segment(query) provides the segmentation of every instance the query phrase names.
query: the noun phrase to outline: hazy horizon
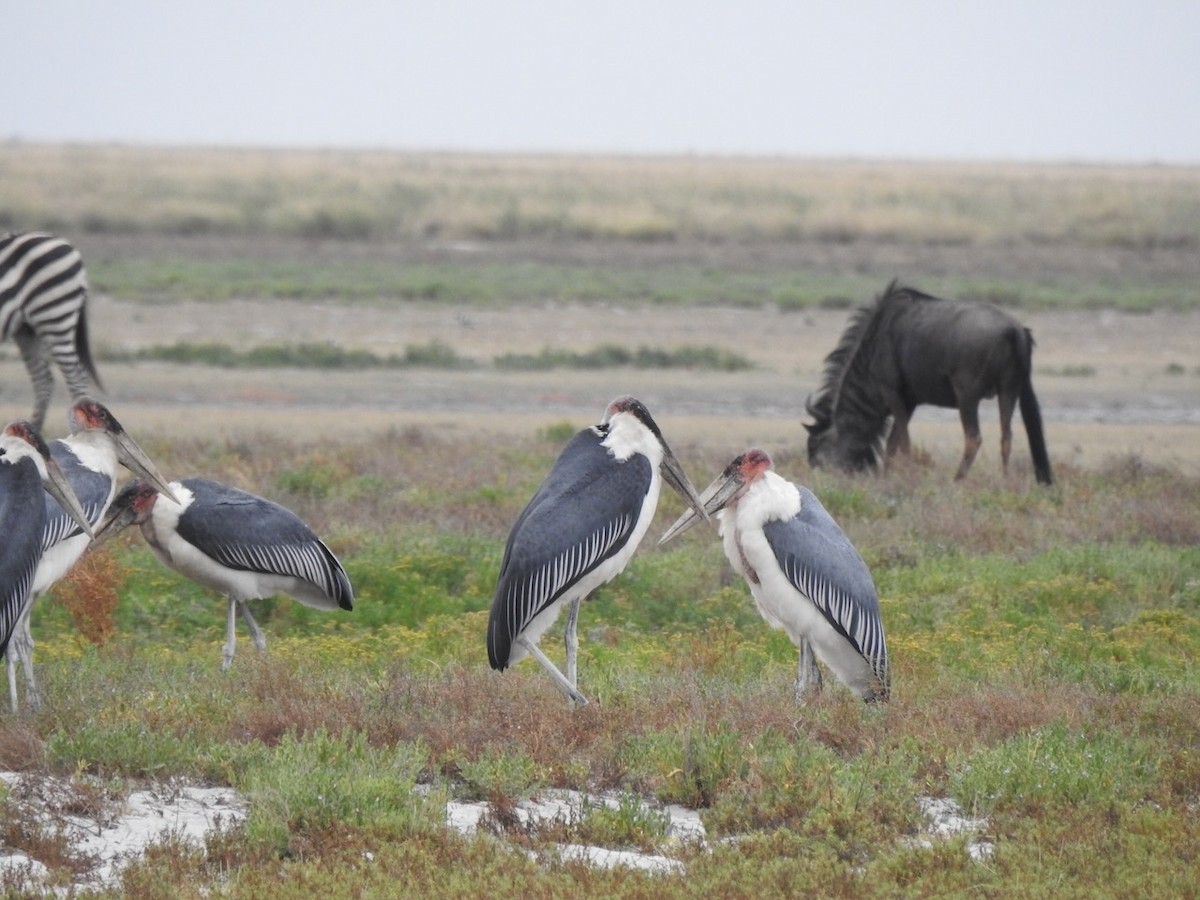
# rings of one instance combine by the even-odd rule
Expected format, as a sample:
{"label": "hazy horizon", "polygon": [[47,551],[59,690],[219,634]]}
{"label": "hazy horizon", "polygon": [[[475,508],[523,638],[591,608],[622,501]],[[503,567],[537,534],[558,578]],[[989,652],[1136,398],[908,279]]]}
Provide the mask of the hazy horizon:
{"label": "hazy horizon", "polygon": [[7,52],[0,56],[0,141],[301,149],[354,149],[417,152],[995,162],[1200,164],[1200,65],[1193,46],[1200,31],[1200,4],[1115,1],[1048,3],[1019,0],[995,10],[941,0],[898,5],[877,0],[841,4],[769,2],[693,4],[672,0],[648,4],[617,0],[599,7],[530,0],[501,5],[458,0],[428,6],[379,0],[305,3],[212,1],[198,8],[123,0],[98,5],[77,0],[45,0],[6,11]]}

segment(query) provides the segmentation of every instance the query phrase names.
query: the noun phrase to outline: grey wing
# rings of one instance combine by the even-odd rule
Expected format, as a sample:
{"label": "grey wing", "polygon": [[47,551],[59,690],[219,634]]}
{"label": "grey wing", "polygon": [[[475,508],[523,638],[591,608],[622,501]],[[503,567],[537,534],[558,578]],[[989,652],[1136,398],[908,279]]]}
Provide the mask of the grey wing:
{"label": "grey wing", "polygon": [[4,466],[0,468],[0,473],[12,476],[12,480],[0,483],[0,521],[7,523],[22,522],[29,527],[12,528],[0,543],[0,655],[4,652],[29,595],[42,552],[40,546],[43,509],[42,486],[27,475],[32,474],[33,464],[30,460],[18,464],[21,471]]}
{"label": "grey wing", "polygon": [[[106,511],[113,495],[113,482],[111,478],[82,465],[71,451],[56,441],[50,444],[51,455],[58,464],[80,503],[85,516],[90,524],[97,525]],[[73,535],[82,533],[78,525],[52,496],[45,494],[46,517],[42,535],[42,547],[44,551]]]}
{"label": "grey wing", "polygon": [[811,491],[798,486],[801,497],[801,510],[793,519],[771,521],[764,526],[765,536],[789,582],[813,602],[833,628],[844,636],[869,663],[883,683],[887,684],[888,662],[884,630],[877,593],[869,569],[849,540]]}
{"label": "grey wing", "polygon": [[514,526],[507,543],[489,619],[488,636],[489,659],[493,668],[505,667],[514,641],[536,616],[564,595],[574,584],[624,547],[637,521],[653,474],[645,456],[635,455],[621,463],[611,456],[593,431],[584,430],[569,442],[549,475]]}
{"label": "grey wing", "polygon": [[38,555],[29,556],[29,564],[22,566],[21,570],[13,572],[14,580],[5,579],[4,594],[0,598],[0,656],[5,653],[10,637],[30,595],[38,562]]}
{"label": "grey wing", "polygon": [[177,530],[181,537],[221,564],[233,569],[297,577],[317,586],[344,609],[352,609],[353,595],[349,579],[337,558],[299,517],[279,504],[248,492],[206,479],[186,479],[181,483],[192,492],[194,500],[179,518]]}

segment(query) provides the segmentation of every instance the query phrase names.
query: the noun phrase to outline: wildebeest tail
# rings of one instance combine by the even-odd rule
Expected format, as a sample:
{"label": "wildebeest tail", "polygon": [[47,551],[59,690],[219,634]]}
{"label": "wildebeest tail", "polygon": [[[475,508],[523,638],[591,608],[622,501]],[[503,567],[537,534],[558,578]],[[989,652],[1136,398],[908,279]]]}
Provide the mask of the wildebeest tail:
{"label": "wildebeest tail", "polygon": [[1020,409],[1029,443],[1037,481],[1042,484],[1048,485],[1053,483],[1050,463],[1048,455],[1039,404],[1032,383],[1032,350],[1034,343],[1031,331],[1027,327],[1023,330],[1025,341],[1017,341],[1024,372],[1019,398]]}

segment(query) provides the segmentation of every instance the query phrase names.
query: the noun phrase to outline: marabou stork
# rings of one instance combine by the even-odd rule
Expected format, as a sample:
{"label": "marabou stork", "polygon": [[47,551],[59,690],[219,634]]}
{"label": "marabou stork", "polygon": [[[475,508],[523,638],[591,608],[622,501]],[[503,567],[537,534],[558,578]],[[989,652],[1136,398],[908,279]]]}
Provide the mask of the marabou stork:
{"label": "marabou stork", "polygon": [[[118,464],[155,484],[158,490],[171,494],[166,481],[146,455],[106,407],[93,399],[84,397],[72,405],[68,413],[69,436],[49,443],[50,454],[71,486],[90,525],[97,528],[116,492]],[[26,680],[28,703],[34,711],[41,707],[32,668],[33,641],[30,626],[32,604],[75,565],[89,545],[91,538],[79,530],[67,512],[47,496],[42,555],[28,597],[13,633],[6,656],[10,696],[13,712],[18,710],[14,660],[20,659]]]}
{"label": "marabou stork", "polygon": [[223,594],[228,599],[227,640],[223,648],[223,669],[228,669],[234,657],[236,613],[240,609],[257,650],[265,652],[266,640],[245,601],[286,593],[307,606],[321,610],[352,609],[353,589],[345,570],[332,552],[297,515],[277,503],[245,491],[205,478],[191,478],[169,484],[179,503],[161,497],[153,485],[139,479],[130,482],[117,496],[97,533],[97,539],[107,538],[132,524],[139,524],[147,542],[161,563]]}
{"label": "marabou stork", "polygon": [[[761,449],[752,449],[734,459],[701,495],[705,510],[716,517],[724,551],[734,569],[746,579],[761,615],[771,626],[784,629],[800,651],[796,696],[800,700],[810,686],[820,687],[821,680],[813,652],[851,689],[867,701],[888,700],[890,683],[885,636],[876,589],[867,566],[845,534],[809,489],[790,483],[772,471],[772,459]],[[660,539],[660,546],[699,521],[695,514],[687,510]]]}
{"label": "marabou stork", "polygon": [[91,529],[83,510],[64,476],[53,459],[45,442],[29,422],[19,421],[6,426],[0,436],[0,653],[5,651],[28,596],[42,554],[46,507],[43,497],[43,486],[69,512],[79,526],[90,535]]}
{"label": "marabou stork", "polygon": [[[528,654],[534,656],[570,700],[582,705],[588,701],[576,688],[577,617],[581,600],[623,571],[645,534],[654,515],[664,477],[705,520],[707,515],[695,490],[644,404],[630,396],[622,396],[609,403],[601,423],[578,432],[566,445],[540,488],[516,521],[507,542],[488,623],[487,648],[492,669],[503,670]],[[564,637],[567,673],[563,674],[536,645],[556,619],[564,605],[569,608]]]}

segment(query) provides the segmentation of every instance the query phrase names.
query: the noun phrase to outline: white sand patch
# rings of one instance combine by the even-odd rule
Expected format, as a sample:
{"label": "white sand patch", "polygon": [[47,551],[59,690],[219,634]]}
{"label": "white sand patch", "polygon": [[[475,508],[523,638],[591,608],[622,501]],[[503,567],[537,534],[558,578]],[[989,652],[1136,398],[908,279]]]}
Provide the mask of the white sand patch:
{"label": "white sand patch", "polygon": [[[532,832],[551,827],[578,823],[586,816],[588,809],[601,805],[617,811],[630,802],[628,796],[610,792],[591,794],[570,790],[550,790],[534,798],[517,801],[512,813],[521,828]],[[584,861],[602,868],[624,866],[660,874],[684,874],[683,863],[664,853],[649,853],[623,848],[610,848],[573,844],[553,844],[541,859],[557,858],[566,861]],[[663,816],[666,822],[662,848],[669,850],[683,845],[706,846],[706,834],[698,812],[675,805],[661,805],[642,799],[637,814],[644,816]],[[486,802],[450,801],[447,805],[447,826],[467,835],[475,834],[492,806]]]}
{"label": "white sand patch", "polygon": [[[122,800],[110,800],[90,786],[74,784],[70,779],[15,773],[0,773],[10,792],[9,805],[65,839],[74,858],[87,863],[84,873],[75,879],[75,891],[105,890],[119,885],[120,869],[130,860],[141,856],[147,848],[166,839],[189,842],[201,847],[208,834],[240,825],[247,816],[247,802],[232,788],[199,786],[174,782],[132,792]],[[41,863],[31,860],[23,853],[0,846],[0,870],[22,870],[27,890],[37,892],[49,873]]]}
{"label": "white sand patch", "polygon": [[[988,821],[984,818],[974,818],[966,816],[958,803],[950,798],[938,798],[927,796],[918,796],[917,801],[929,824],[928,833],[935,838],[945,839],[961,835],[975,835],[987,829]],[[966,849],[971,858],[977,861],[989,859],[994,854],[995,846],[991,841],[973,838],[967,841]],[[919,838],[911,842],[916,846],[928,849],[933,846],[931,840]]]}

